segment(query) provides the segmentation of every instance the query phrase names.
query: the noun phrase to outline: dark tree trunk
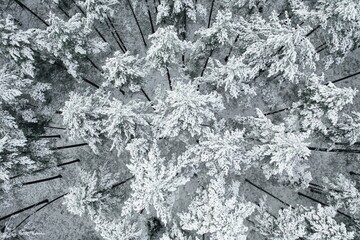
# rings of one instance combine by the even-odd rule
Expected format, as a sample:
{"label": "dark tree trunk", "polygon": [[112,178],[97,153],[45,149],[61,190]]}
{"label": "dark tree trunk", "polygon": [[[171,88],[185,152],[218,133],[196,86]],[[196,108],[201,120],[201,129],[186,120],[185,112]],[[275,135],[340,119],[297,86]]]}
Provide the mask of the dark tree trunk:
{"label": "dark tree trunk", "polygon": [[55,138],[61,138],[61,135],[45,135],[41,136],[28,136],[28,138],[36,138],[40,139]]}
{"label": "dark tree trunk", "polygon": [[209,28],[211,24],[211,20],[214,4],[215,0],[212,0],[211,5],[209,16],[207,27],[208,28]]}
{"label": "dark tree trunk", "polygon": [[87,143],[82,143],[78,144],[68,145],[57,147],[51,148],[51,150],[61,150],[63,149],[74,148],[83,146],[87,146],[89,144]]}
{"label": "dark tree trunk", "polygon": [[[225,62],[228,62],[228,60],[232,52],[233,48],[233,46],[231,46],[229,52],[225,58],[225,60],[224,58]],[[239,34],[238,34],[235,39],[233,45],[236,44],[236,43],[238,40],[240,36]]]}
{"label": "dark tree trunk", "polygon": [[44,200],[29,206],[21,209],[12,213],[9,214],[2,217],[0,217],[0,221],[4,220],[20,213],[35,207],[49,202],[49,200],[47,199]]}
{"label": "dark tree trunk", "polygon": [[147,45],[145,39],[145,38],[142,31],[137,18],[135,14],[134,10],[131,4],[130,0],[127,0],[128,3],[131,10],[133,16],[136,22],[136,24],[138,28],[141,35],[144,46],[147,47]]}
{"label": "dark tree trunk", "polygon": [[62,178],[62,175],[57,175],[57,176],[46,178],[33,181],[26,182],[22,183],[23,186],[28,185],[36,184],[38,183],[50,181],[55,179]]}
{"label": "dark tree trunk", "polygon": [[354,73],[345,77],[342,77],[342,78],[331,81],[333,83],[339,82],[358,75],[360,74],[360,70],[359,72]]}
{"label": "dark tree trunk", "polygon": [[168,80],[169,86],[169,87],[171,91],[173,90],[172,85],[172,83],[169,70],[168,69],[167,67],[166,70]]}
{"label": "dark tree trunk", "polygon": [[251,180],[245,179],[245,183],[246,182],[258,189],[272,197],[277,200],[283,204],[287,206],[289,206],[291,205],[287,203],[282,200],[266,190],[255,184],[250,181]]}
{"label": "dark tree trunk", "polygon": [[154,25],[153,23],[151,14],[150,9],[148,2],[148,0],[145,0],[147,8],[147,11],[151,27],[152,33],[155,33]]}
{"label": "dark tree trunk", "polygon": [[24,4],[18,0],[14,0],[19,6],[23,8],[29,12],[39,20],[45,25],[48,27],[50,26],[47,22],[34,12]]}
{"label": "dark tree trunk", "polygon": [[310,32],[305,35],[307,37],[308,37],[321,27],[321,25],[319,25],[317,26],[310,31]]}
{"label": "dark tree trunk", "polygon": [[141,91],[145,97],[150,103],[151,101],[151,100],[148,95],[141,86]]}
{"label": "dark tree trunk", "polygon": [[62,127],[48,126],[44,126],[44,128],[48,128],[61,130],[65,130],[67,129]]}
{"label": "dark tree trunk", "polygon": [[205,63],[201,72],[200,77],[203,77],[205,71],[209,60],[213,53],[213,50],[211,50],[209,56],[206,58]]}
{"label": "dark tree trunk", "polygon": [[61,195],[50,201],[49,201],[44,205],[32,213],[30,214],[19,223],[15,228],[15,229],[21,226],[25,221],[38,212],[47,206],[56,201],[59,199],[60,199],[67,195],[69,193],[64,193],[66,194]]}
{"label": "dark tree trunk", "polygon": [[323,152],[330,152],[347,153],[356,153],[356,154],[360,153],[360,150],[350,149],[334,149],[320,148],[312,147],[308,147],[309,150]]}
{"label": "dark tree trunk", "polygon": [[116,42],[119,47],[124,54],[126,52],[122,45],[121,44],[116,37],[108,22],[105,20],[105,22],[112,35]]}
{"label": "dark tree trunk", "polygon": [[[298,192],[298,195],[304,197],[313,201],[322,205],[323,206],[329,206],[329,205],[323,202],[312,197],[306,195],[300,192]],[[352,220],[353,220],[352,217],[347,214],[346,214],[341,211],[337,210],[338,213]]]}
{"label": "dark tree trunk", "polygon": [[[24,173],[16,175],[17,176],[10,177],[10,179],[14,179],[25,175],[35,174],[40,172],[54,168],[54,167],[46,167],[48,168],[42,168],[28,173]],[[55,167],[60,167],[61,167],[75,163],[80,162],[79,158],[71,161],[58,164]]]}
{"label": "dark tree trunk", "polygon": [[122,37],[121,39],[120,35],[116,29],[114,24],[113,23],[113,22],[109,16],[107,16],[107,18],[112,28],[114,29],[115,33],[119,40],[122,45],[122,47],[124,50],[125,53],[127,50],[127,49],[123,41],[122,42]]}

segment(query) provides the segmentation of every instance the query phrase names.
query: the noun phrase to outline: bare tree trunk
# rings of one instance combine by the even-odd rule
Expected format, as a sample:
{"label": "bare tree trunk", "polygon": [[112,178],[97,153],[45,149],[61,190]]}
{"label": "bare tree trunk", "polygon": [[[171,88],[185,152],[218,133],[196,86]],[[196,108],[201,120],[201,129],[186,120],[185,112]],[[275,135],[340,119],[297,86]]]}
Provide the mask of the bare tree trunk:
{"label": "bare tree trunk", "polygon": [[291,205],[287,203],[282,200],[271,193],[267,191],[259,186],[251,182],[250,180],[246,179],[245,178],[245,182],[246,182],[258,189],[272,197],[277,200],[283,204],[287,206],[289,206]]}
{"label": "bare tree trunk", "polygon": [[123,48],[125,52],[128,51],[123,41],[122,42],[122,37],[121,39],[120,35],[116,29],[114,24],[113,23],[113,22],[109,16],[107,16],[107,18],[110,24],[114,30],[116,35],[117,36],[119,40],[122,45]]}
{"label": "bare tree trunk", "polygon": [[33,181],[26,182],[22,183],[23,186],[28,185],[36,184],[38,183],[50,181],[55,179],[62,178],[62,175],[59,174],[59,175],[52,177],[41,179]]}
{"label": "bare tree trunk", "polygon": [[310,31],[310,32],[305,35],[307,37],[308,37],[321,27],[321,25],[319,25],[317,26]]}
{"label": "bare tree trunk", "polygon": [[320,148],[312,147],[308,147],[308,149],[312,151],[326,152],[330,152],[347,153],[356,153],[356,154],[360,153],[360,150],[350,149],[334,149]]}
{"label": "bare tree trunk", "polygon": [[12,213],[9,214],[2,217],[0,217],[0,221],[4,220],[20,213],[35,207],[49,202],[49,200],[47,199],[44,200],[29,206],[21,209]]}
{"label": "bare tree trunk", "polygon": [[155,33],[155,31],[153,23],[151,14],[149,5],[148,0],[145,0],[147,8],[147,11],[151,27],[152,33]]}
{"label": "bare tree trunk", "polygon": [[215,0],[212,0],[211,5],[209,16],[207,28],[209,28],[211,24],[211,20],[214,4]]}
{"label": "bare tree trunk", "polygon": [[84,146],[86,146],[89,144],[87,143],[79,143],[81,144],[76,144],[68,145],[57,147],[51,148],[51,150],[60,150],[64,149],[73,148]]}
{"label": "bare tree trunk", "polygon": [[[312,197],[306,195],[300,192],[298,192],[298,195],[304,197],[313,201],[322,205],[323,206],[329,206],[329,205],[323,202]],[[353,218],[347,214],[341,211],[337,210],[336,210],[338,213],[352,220],[353,220]]]}
{"label": "bare tree trunk", "polygon": [[48,27],[51,26],[48,23],[37,14],[29,8],[24,4],[18,0],[14,0],[19,6],[23,8],[29,12],[39,20],[45,25]]}
{"label": "bare tree trunk", "polygon": [[61,135],[44,135],[40,136],[28,136],[28,138],[36,138],[40,139],[55,138],[61,138]]}
{"label": "bare tree trunk", "polygon": [[173,90],[172,85],[172,83],[169,70],[168,69],[167,67],[166,70],[168,80],[169,86],[169,87],[171,91]]}
{"label": "bare tree trunk", "polygon": [[134,10],[131,4],[130,0],[127,0],[128,3],[131,10],[133,16],[136,22],[136,24],[138,28],[141,35],[144,46],[147,47],[147,45],[145,39],[145,38],[142,31],[137,18],[135,14]]}
{"label": "bare tree trunk", "polygon": [[49,201],[44,205],[32,213],[30,214],[19,223],[15,228],[15,229],[21,226],[25,221],[38,212],[47,206],[56,201],[62,198],[68,194],[69,193],[64,193],[66,194],[61,195],[50,201]]}

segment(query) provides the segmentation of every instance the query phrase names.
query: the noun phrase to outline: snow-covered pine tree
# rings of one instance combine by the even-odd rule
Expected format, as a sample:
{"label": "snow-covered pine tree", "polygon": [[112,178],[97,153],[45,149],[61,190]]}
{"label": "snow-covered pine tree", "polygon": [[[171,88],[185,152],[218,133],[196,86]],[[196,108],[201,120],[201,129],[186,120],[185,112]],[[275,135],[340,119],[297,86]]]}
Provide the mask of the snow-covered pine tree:
{"label": "snow-covered pine tree", "polygon": [[197,85],[190,82],[186,83],[179,79],[176,83],[173,91],[167,91],[167,94],[164,99],[156,99],[156,103],[154,106],[156,115],[154,117],[153,125],[158,132],[158,137],[177,137],[181,133],[184,135],[196,136],[201,134],[205,128],[203,125],[215,120],[216,118],[214,114],[224,109],[221,96],[214,92],[207,94],[201,94],[197,89]]}
{"label": "snow-covered pine tree", "polygon": [[220,174],[211,180],[209,184],[205,190],[199,190],[198,194],[188,207],[188,212],[182,213],[179,215],[181,220],[181,227],[186,230],[194,231],[199,235],[205,234],[210,236],[211,239],[225,240],[246,239],[248,228],[245,224],[246,218],[251,215],[255,208],[254,204],[247,202],[238,196],[239,183],[234,183],[227,193],[225,186],[225,178]]}
{"label": "snow-covered pine tree", "polygon": [[347,230],[344,223],[338,223],[335,219],[336,209],[332,207],[323,207],[319,204],[315,207],[311,207],[307,208],[300,205],[279,210],[278,218],[272,215],[266,210],[263,200],[257,209],[258,213],[255,217],[255,225],[261,234],[270,240],[289,240],[304,239],[309,240],[338,239],[350,240],[354,238],[354,232]]}
{"label": "snow-covered pine tree", "polygon": [[311,174],[308,169],[309,167],[306,162],[311,153],[311,152],[308,148],[309,143],[307,141],[309,137],[309,132],[300,132],[292,129],[284,124],[276,125],[259,110],[257,110],[258,117],[248,117],[241,119],[241,122],[245,124],[245,131],[244,138],[252,142],[252,148],[247,152],[247,156],[255,162],[258,162],[263,171],[264,174],[267,179],[274,177],[280,181],[295,186],[306,187],[312,179]]}
{"label": "snow-covered pine tree", "polygon": [[359,41],[359,34],[360,30],[359,25],[360,19],[359,15],[360,9],[360,3],[356,0],[345,0],[323,1],[306,2],[297,0],[291,0],[292,10],[300,20],[305,22],[305,23],[313,26],[312,32],[319,28],[323,29],[323,34],[321,34],[327,44],[330,54],[325,57],[326,61],[325,67],[329,67],[334,63],[338,64],[343,61],[345,56],[349,54],[353,50],[358,47]]}
{"label": "snow-covered pine tree", "polygon": [[101,52],[106,50],[106,43],[100,41],[95,38],[91,37],[91,29],[86,26],[86,21],[79,12],[73,16],[68,21],[63,20],[51,12],[48,20],[50,24],[45,30],[37,32],[36,40],[37,46],[40,51],[47,53],[48,57],[53,60],[60,60],[67,70],[74,78],[79,79],[81,75],[79,71],[80,63],[79,64],[80,59],[85,59],[98,70],[100,70],[91,59],[89,61],[89,55],[94,54],[98,54]]}
{"label": "snow-covered pine tree", "polygon": [[[136,176],[131,185],[132,192],[130,197],[126,201],[122,211],[123,216],[127,216],[145,211],[149,214],[155,210],[155,214],[165,224],[171,220],[172,220],[172,207],[174,203],[177,191],[180,187],[187,183],[189,179],[181,174],[182,165],[178,164],[174,161],[169,161],[163,156],[161,156],[161,152],[155,142],[150,149],[146,156],[134,154],[131,163],[127,166],[132,174]],[[140,156],[137,159],[136,156]]]}
{"label": "snow-covered pine tree", "polygon": [[113,57],[106,59],[106,63],[103,67],[104,71],[103,75],[105,79],[102,85],[104,87],[108,87],[112,86],[116,88],[120,88],[124,91],[136,92],[140,91],[141,87],[143,83],[143,79],[147,73],[143,67],[143,63],[142,59],[138,56],[131,55],[131,53],[127,52],[123,54],[118,51],[115,52]]}
{"label": "snow-covered pine tree", "polygon": [[328,200],[330,204],[339,208],[343,209],[356,217],[359,216],[360,210],[360,193],[357,187],[355,182],[347,178],[343,174],[339,174],[333,178],[324,177],[323,180],[325,189],[324,190]]}

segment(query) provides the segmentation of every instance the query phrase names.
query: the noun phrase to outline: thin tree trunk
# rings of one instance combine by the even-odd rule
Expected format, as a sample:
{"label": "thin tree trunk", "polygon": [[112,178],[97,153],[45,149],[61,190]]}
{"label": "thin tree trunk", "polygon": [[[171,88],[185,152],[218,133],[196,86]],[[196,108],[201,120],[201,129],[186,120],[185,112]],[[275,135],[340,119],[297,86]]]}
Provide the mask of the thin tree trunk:
{"label": "thin tree trunk", "polygon": [[156,2],[156,0],[152,1],[154,2],[154,4],[156,15],[158,12]]}
{"label": "thin tree trunk", "polygon": [[19,223],[15,228],[15,229],[21,226],[25,221],[38,212],[47,206],[56,201],[62,198],[68,194],[69,193],[65,193],[65,194],[59,196],[54,199],[53,199],[50,201],[49,201],[44,205],[32,213],[30,214]]}
{"label": "thin tree trunk", "polygon": [[29,8],[24,4],[18,0],[15,0],[16,3],[21,7],[25,9],[29,12],[39,20],[45,25],[48,27],[51,26],[48,23],[37,14]]}
{"label": "thin tree trunk", "polygon": [[89,84],[98,89],[100,88],[99,85],[98,85],[93,82],[89,80],[85,77],[82,76],[81,79],[85,82]]}
{"label": "thin tree trunk", "polygon": [[38,183],[50,181],[55,179],[62,178],[62,175],[59,174],[59,175],[47,178],[37,180],[33,181],[26,182],[22,183],[23,186],[28,185],[36,184]]}
{"label": "thin tree trunk", "polygon": [[[105,38],[98,29],[94,26],[93,27],[94,29],[103,41],[107,43],[107,40]],[[76,0],[72,0],[72,1],[79,11],[85,16],[86,16],[86,13],[83,11],[81,7],[77,5],[78,4],[74,1]],[[64,1],[61,2],[65,3]]]}
{"label": "thin tree trunk", "polygon": [[44,126],[44,128],[48,128],[61,130],[65,130],[67,129],[62,127],[48,126]]}
{"label": "thin tree trunk", "polygon": [[28,136],[28,138],[36,138],[40,139],[55,138],[61,138],[61,135],[45,135],[41,136]]}
{"label": "thin tree trunk", "polygon": [[309,150],[323,152],[330,152],[347,153],[356,153],[356,154],[360,153],[360,150],[350,149],[334,149],[320,148],[312,147],[308,147]]}
{"label": "thin tree trunk", "polygon": [[203,77],[205,71],[209,60],[212,55],[214,50],[211,50],[209,55],[205,61],[205,63],[203,67],[202,71],[200,75],[200,77]]}
{"label": "thin tree trunk", "polygon": [[131,10],[133,16],[136,22],[136,24],[138,28],[141,35],[144,46],[147,47],[147,45],[145,39],[145,38],[142,31],[137,18],[135,14],[134,10],[131,4],[130,0],[127,0],[128,3]]}
{"label": "thin tree trunk", "polygon": [[359,72],[357,72],[353,74],[349,75],[345,77],[342,77],[342,78],[331,81],[332,83],[336,83],[347,79],[358,75],[360,74],[360,70]]}
{"label": "thin tree trunk", "polygon": [[126,183],[131,180],[135,178],[135,176],[132,176],[118,183],[113,184],[111,187],[111,189],[113,189]]}
{"label": "thin tree trunk", "polygon": [[[312,197],[306,195],[300,192],[298,192],[298,195],[306,198],[311,200],[324,206],[329,206],[329,205],[323,202]],[[353,220],[353,218],[347,214],[341,211],[337,210],[336,210],[338,213],[352,220]]]}
{"label": "thin tree trunk", "polygon": [[171,91],[173,90],[172,85],[172,83],[169,70],[168,69],[167,67],[166,70],[168,80],[169,86],[169,87]]}
{"label": "thin tree trunk", "polygon": [[49,202],[49,200],[47,199],[44,200],[29,206],[21,209],[12,213],[9,214],[2,217],[0,217],[0,221],[4,220],[20,213],[35,207]]}
{"label": "thin tree trunk", "polygon": [[287,203],[282,200],[271,193],[267,191],[259,186],[251,182],[250,180],[246,179],[245,178],[245,182],[246,182],[250,184],[256,188],[267,194],[280,202],[285,205],[289,207],[291,205]]}
{"label": "thin tree trunk", "polygon": [[68,145],[57,147],[51,148],[51,150],[60,150],[64,149],[73,148],[84,146],[86,146],[89,144],[87,143],[79,143],[81,144],[76,144]]}
{"label": "thin tree trunk", "polygon": [[141,89],[140,89],[143,94],[148,101],[151,102],[151,100],[148,95],[141,86]]}
{"label": "thin tree trunk", "polygon": [[[16,175],[12,177],[10,177],[10,179],[14,179],[25,175],[35,174],[40,172],[54,168],[54,166],[52,167],[42,168],[28,173],[24,173]],[[73,160],[68,162],[61,163],[56,165],[55,167],[61,167],[75,163],[80,162],[80,160],[78,159]]]}
{"label": "thin tree trunk", "polygon": [[111,33],[117,44],[123,53],[124,53],[126,52],[122,45],[121,44],[116,37],[108,22],[105,20],[105,22]]}
{"label": "thin tree trunk", "polygon": [[310,32],[305,35],[307,37],[308,37],[321,27],[321,25],[319,25],[317,26],[310,31]]}
{"label": "thin tree trunk", "polygon": [[119,34],[115,27],[115,26],[112,21],[110,17],[108,15],[107,18],[110,24],[114,30],[116,35],[117,36],[119,40],[122,45],[123,49],[126,51],[124,52],[128,51],[123,41],[122,40],[122,39]]}
{"label": "thin tree trunk", "polygon": [[207,28],[209,28],[211,24],[211,20],[214,4],[215,0],[212,0],[211,5],[209,16]]}
{"label": "thin tree trunk", "polygon": [[229,53],[227,55],[224,60],[226,61],[224,62],[228,62],[228,60],[231,54],[233,49],[233,45],[237,42],[240,36],[239,34],[238,34],[235,39],[233,44],[230,48]]}
{"label": "thin tree trunk", "polygon": [[148,0],[145,0],[147,8],[147,11],[151,27],[152,33],[155,33],[154,25],[153,23],[151,14],[150,9],[148,2]]}
{"label": "thin tree trunk", "polygon": [[101,73],[103,73],[103,71],[99,68],[101,67],[99,67],[95,64],[93,60],[92,60],[87,56],[86,55],[86,59],[90,62],[93,67]]}

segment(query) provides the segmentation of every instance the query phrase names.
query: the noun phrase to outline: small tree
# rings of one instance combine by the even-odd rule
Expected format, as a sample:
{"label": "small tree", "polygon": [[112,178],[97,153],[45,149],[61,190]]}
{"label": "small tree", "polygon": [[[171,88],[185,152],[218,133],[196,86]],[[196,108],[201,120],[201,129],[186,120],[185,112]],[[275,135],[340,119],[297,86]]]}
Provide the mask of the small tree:
{"label": "small tree", "polygon": [[148,121],[144,112],[146,111],[147,105],[142,102],[136,101],[131,101],[125,104],[120,101],[116,99],[112,99],[108,101],[107,105],[98,110],[99,114],[101,114],[106,118],[101,122],[102,128],[102,132],[109,139],[113,141],[111,149],[116,148],[118,152],[118,156],[123,151],[127,144],[130,140],[136,137],[140,137],[146,135],[148,125]]}
{"label": "small tree", "polygon": [[326,42],[329,47],[328,48],[331,54],[326,57],[326,67],[330,67],[334,63],[339,63],[343,61],[345,56],[359,43],[359,26],[360,18],[359,14],[360,8],[359,4],[357,0],[346,0],[324,1],[315,1],[308,4],[298,0],[293,0],[291,1],[294,13],[303,21],[313,24],[318,27],[320,27],[325,30],[323,36]]}
{"label": "small tree", "polygon": [[170,75],[169,71],[169,67],[173,64],[177,65],[179,61],[181,56],[187,48],[187,43],[179,39],[175,29],[173,26],[169,26],[162,28],[158,28],[156,32],[148,37],[151,41],[151,45],[148,51],[145,59],[151,69],[156,69],[160,71],[163,76],[166,72],[168,78],[170,90],[172,90],[172,84]]}
{"label": "small tree", "polygon": [[356,187],[356,183],[347,178],[343,174],[339,174],[334,178],[330,178],[324,177],[323,180],[325,184],[325,190],[327,198],[332,205],[337,207],[342,208],[348,211],[352,214],[357,215],[360,213],[360,192]]}
{"label": "small tree", "polygon": [[16,65],[20,67],[22,73],[28,76],[34,77],[34,64],[35,62],[34,57],[33,46],[32,40],[37,32],[38,31],[34,29],[30,29],[25,31],[19,29],[15,23],[12,16],[8,15],[5,19],[0,19],[0,38],[2,39],[0,43],[0,53],[6,58]]}
{"label": "small tree", "polygon": [[181,227],[186,230],[195,231],[198,235],[206,234],[210,235],[212,239],[225,240],[246,239],[248,228],[244,225],[244,220],[251,215],[255,208],[253,204],[238,198],[238,184],[236,184],[232,187],[232,191],[228,194],[225,190],[225,181],[224,177],[220,175],[210,181],[210,183],[207,189],[202,191],[198,191],[198,196],[193,200],[188,208],[189,209],[187,213],[181,213],[179,216],[181,220]]}
{"label": "small tree", "polygon": [[84,58],[91,54],[98,54],[106,49],[106,43],[99,41],[95,38],[90,37],[91,32],[90,28],[86,27],[85,22],[80,13],[78,13],[73,16],[67,21],[62,20],[55,15],[51,13],[49,20],[50,26],[46,29],[39,32],[36,38],[37,45],[40,50],[45,51],[53,58],[61,60],[67,69],[68,73],[72,75],[73,77],[78,78],[79,59]]}
{"label": "small tree", "polygon": [[202,5],[189,0],[164,0],[166,1],[161,1],[161,3],[157,8],[158,12],[156,21],[158,24],[163,21],[169,18],[177,21],[179,17],[180,18],[182,14],[186,14],[186,16],[190,19],[195,22],[198,14],[200,17],[204,17],[206,13],[206,10]]}
{"label": "small tree", "polygon": [[174,91],[168,91],[165,99],[157,99],[157,103],[154,106],[156,115],[154,117],[154,125],[158,130],[159,137],[177,137],[183,131],[184,131],[192,136],[201,135],[203,127],[202,125],[215,120],[215,113],[224,109],[221,97],[214,92],[207,94],[200,94],[195,84],[189,83],[184,83],[180,81],[176,83]]}
{"label": "small tree", "polygon": [[118,3],[118,1],[114,0],[79,0],[78,3],[79,7],[80,7],[85,10],[87,22],[89,26],[93,25],[95,20],[99,20],[101,22],[105,19],[106,19],[110,16],[112,16],[114,12],[114,8]]}
{"label": "small tree", "polygon": [[256,223],[256,227],[260,233],[270,240],[289,240],[304,239],[309,240],[338,239],[350,240],[354,238],[354,232],[348,232],[344,223],[337,223],[335,219],[336,211],[333,207],[323,207],[319,204],[316,208],[312,207],[306,208],[299,205],[280,210],[277,218],[267,212],[262,202],[258,209],[258,213],[255,218]]}
{"label": "small tree", "polygon": [[270,120],[266,118],[260,110],[257,109],[258,117],[251,117],[243,118],[242,121],[247,125],[246,130],[245,139],[251,140],[254,144],[246,155],[255,162],[258,161],[267,179],[273,176],[277,177],[279,180],[292,185],[300,185],[306,188],[311,179],[311,173],[306,169],[310,168],[304,163],[307,160],[311,153],[307,147],[308,143],[304,142],[309,138],[309,132],[299,132],[288,130],[284,124],[278,125],[273,124]]}
{"label": "small tree", "polygon": [[115,88],[127,89],[132,92],[140,91],[142,82],[144,77],[146,73],[143,64],[142,60],[137,56],[131,55],[129,51],[122,55],[119,51],[115,52],[113,57],[106,59],[106,63],[103,67],[104,71],[104,78],[107,80],[101,85],[104,87],[108,87],[111,83]]}
{"label": "small tree", "polygon": [[236,99],[243,95],[246,96],[252,96],[256,95],[255,87],[251,83],[251,79],[254,79],[258,73],[246,64],[244,63],[242,58],[230,57],[228,61],[224,66],[219,60],[213,59],[209,59],[209,65],[208,70],[200,81],[216,87],[218,91],[222,88],[228,98],[234,98]]}
{"label": "small tree", "polygon": [[352,103],[357,91],[351,88],[340,88],[331,83],[327,84],[322,84],[323,80],[323,77],[319,77],[315,75],[311,75],[304,87],[298,92],[300,100],[298,102],[294,103],[292,108],[294,112],[298,114],[300,124],[303,130],[318,130],[327,135],[327,130],[330,126],[335,126],[339,118],[338,116],[341,110],[347,105]]}
{"label": "small tree", "polygon": [[64,106],[62,110],[63,122],[66,127],[67,127],[67,131],[72,139],[82,139],[86,141],[95,153],[98,153],[97,144],[101,143],[101,134],[102,128],[101,123],[98,112],[99,106],[104,99],[101,95],[99,98],[87,92],[83,95],[73,92],[71,92],[68,101],[66,101]]}
{"label": "small tree", "polygon": [[122,212],[123,216],[128,216],[134,213],[139,213],[145,210],[149,214],[153,208],[155,210],[156,214],[165,224],[172,219],[171,210],[174,203],[177,189],[185,184],[188,180],[187,178],[181,175],[181,166],[173,162],[166,161],[165,157],[162,157],[160,151],[154,143],[146,157],[134,158],[131,159],[131,164],[128,165],[129,170],[135,177],[135,178],[131,185],[132,192],[130,197],[125,203]]}
{"label": "small tree", "polygon": [[189,146],[186,152],[181,157],[181,161],[187,164],[198,167],[203,163],[209,170],[208,174],[212,175],[216,175],[220,172],[225,175],[231,173],[235,173],[239,174],[250,166],[251,160],[246,155],[246,143],[243,134],[245,133],[240,130],[228,130],[224,124],[220,124],[223,126],[219,126],[214,130],[206,129],[196,145]]}

